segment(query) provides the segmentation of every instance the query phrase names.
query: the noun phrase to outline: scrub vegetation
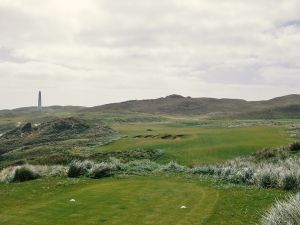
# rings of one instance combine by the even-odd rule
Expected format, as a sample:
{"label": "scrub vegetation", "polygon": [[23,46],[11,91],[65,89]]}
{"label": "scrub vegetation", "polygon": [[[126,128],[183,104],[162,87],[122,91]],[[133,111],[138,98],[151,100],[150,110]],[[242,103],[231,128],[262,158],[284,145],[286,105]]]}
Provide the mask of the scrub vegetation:
{"label": "scrub vegetation", "polygon": [[279,201],[276,202],[267,212],[263,217],[262,222],[263,225],[277,225],[288,224],[295,225],[300,224],[300,194],[298,193],[297,195],[291,196],[285,200]]}
{"label": "scrub vegetation", "polygon": [[300,148],[296,147],[300,143],[296,142],[288,147],[286,147],[267,149],[257,152],[248,157],[234,159],[222,164],[205,166],[201,167],[196,167],[193,169],[195,174],[201,174],[210,175],[214,177],[235,183],[255,185],[259,187],[268,188],[278,188],[287,190],[300,189],[300,159],[297,154]]}

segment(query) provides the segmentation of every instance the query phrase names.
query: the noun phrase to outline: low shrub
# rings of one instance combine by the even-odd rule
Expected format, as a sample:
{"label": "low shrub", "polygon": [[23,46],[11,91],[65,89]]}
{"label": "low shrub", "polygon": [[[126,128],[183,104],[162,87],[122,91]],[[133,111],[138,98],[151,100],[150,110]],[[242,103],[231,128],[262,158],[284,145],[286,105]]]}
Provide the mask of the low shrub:
{"label": "low shrub", "polygon": [[46,166],[36,165],[23,165],[21,166],[14,166],[8,167],[0,171],[0,182],[6,183],[15,182],[21,182],[34,179],[41,177],[60,176],[66,176],[67,172],[67,167],[59,165]]}
{"label": "low shrub", "polygon": [[286,176],[285,174],[281,180],[280,184],[282,189],[287,190],[292,190],[298,188],[299,186],[298,178],[296,174],[294,173],[287,173]]}
{"label": "low shrub", "polygon": [[248,168],[241,168],[240,170],[236,171],[231,171],[231,172],[228,176],[228,180],[233,183],[240,184],[252,184],[254,180],[254,171],[252,169]]}
{"label": "low shrub", "polygon": [[194,174],[200,174],[212,176],[218,179],[222,179],[234,183],[238,183],[243,184],[254,185],[265,188],[278,188],[286,190],[292,190],[300,188],[300,171],[299,167],[300,163],[300,158],[295,156],[290,156],[286,158],[276,158],[276,157],[272,160],[266,159],[261,161],[253,160],[252,156],[249,157],[233,159],[222,164],[212,165],[193,168],[191,171]]}
{"label": "low shrub", "polygon": [[72,164],[70,166],[67,174],[69,178],[70,177],[73,178],[78,177],[84,174],[84,172],[81,167],[76,166],[78,165]]}
{"label": "low shrub", "polygon": [[214,168],[211,166],[205,166],[201,167],[195,167],[191,169],[191,173],[194,174],[210,175],[213,175],[215,172]]}
{"label": "low shrub", "polygon": [[34,171],[33,170],[33,169],[26,166],[23,166],[16,168],[12,182],[22,182],[30,180],[32,180],[36,179],[40,177],[40,175]]}
{"label": "low shrub", "polygon": [[101,164],[96,164],[90,169],[89,174],[88,176],[92,178],[99,179],[99,178],[108,177],[114,175],[114,173],[117,169],[113,164],[105,163],[99,163]]}
{"label": "low shrub", "polygon": [[252,159],[257,162],[262,161],[268,161],[284,159],[288,157],[289,157],[289,151],[288,147],[279,147],[275,148],[269,148],[265,149],[252,153],[251,158]]}
{"label": "low shrub", "polygon": [[124,169],[123,173],[135,175],[143,175],[151,173],[157,171],[160,167],[160,165],[152,161],[148,160],[137,160],[129,162],[125,164],[124,165]]}
{"label": "low shrub", "polygon": [[171,162],[165,165],[161,165],[157,163],[150,160],[139,160],[131,161],[127,163],[123,163],[116,159],[111,158],[109,162],[95,163],[88,161],[80,162],[75,160],[70,166],[68,172],[68,177],[74,177],[85,176],[93,178],[99,178],[111,176],[118,174],[129,175],[146,175],[150,174],[163,172],[174,173],[184,173],[190,171],[187,167],[179,165],[175,162]]}
{"label": "low shrub", "polygon": [[141,148],[143,149],[137,149],[133,151],[132,150],[122,151],[117,151],[103,152],[92,154],[89,158],[98,162],[109,162],[111,158],[115,158],[119,159],[122,163],[125,163],[136,160],[144,160],[148,159],[152,161],[154,161],[161,157],[163,153],[163,151],[159,149],[145,149]]}
{"label": "low shrub", "polygon": [[257,176],[258,184],[260,187],[267,188],[272,188],[277,186],[278,182],[278,180],[276,176],[269,171],[265,171],[267,172],[263,172]]}
{"label": "low shrub", "polygon": [[177,163],[173,161],[167,164],[162,166],[160,170],[160,171],[167,172],[180,173],[184,173],[188,171],[188,168],[184,166],[180,165]]}
{"label": "low shrub", "polygon": [[294,152],[296,152],[300,151],[300,142],[294,142],[294,143],[290,145],[290,150]]}
{"label": "low shrub", "polygon": [[69,166],[68,173],[67,171],[67,176],[73,178],[88,174],[90,168],[91,169],[94,165],[94,163],[86,160],[82,162],[78,161],[73,161]]}

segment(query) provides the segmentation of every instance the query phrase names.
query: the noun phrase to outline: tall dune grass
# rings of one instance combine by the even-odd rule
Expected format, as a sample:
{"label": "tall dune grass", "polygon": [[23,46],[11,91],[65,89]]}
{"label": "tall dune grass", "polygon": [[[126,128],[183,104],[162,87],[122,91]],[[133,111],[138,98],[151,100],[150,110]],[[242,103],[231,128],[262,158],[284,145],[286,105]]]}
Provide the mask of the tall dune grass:
{"label": "tall dune grass", "polygon": [[197,167],[191,170],[195,174],[205,174],[213,176],[213,177],[223,179],[235,183],[255,185],[260,187],[267,188],[279,188],[287,190],[298,189],[300,188],[300,158],[293,157],[279,160],[276,162],[261,162],[257,163],[244,158],[235,159],[219,165],[212,165],[201,167]]}
{"label": "tall dune grass", "polygon": [[254,185],[265,188],[278,188],[287,190],[298,189],[300,188],[300,158],[289,153],[291,151],[291,147],[280,147],[282,148],[269,149],[259,152],[249,157],[239,158],[228,161],[222,164],[197,167],[192,169],[192,173],[209,175],[214,177],[235,183]]}
{"label": "tall dune grass", "polygon": [[289,198],[284,201],[279,201],[274,204],[266,213],[263,217],[261,223],[264,225],[284,225],[282,224],[291,225],[299,225],[300,223],[300,195],[299,193],[294,196],[290,196]]}
{"label": "tall dune grass", "polygon": [[[150,160],[137,160],[124,163],[121,162],[117,159],[113,158],[106,162],[97,163],[92,161],[87,160],[83,161],[74,161],[68,166],[51,166],[29,165],[15,166],[6,168],[0,171],[0,182],[4,182],[7,183],[17,181],[24,181],[38,178],[38,177],[61,176],[70,177],[72,178],[77,177],[84,176],[97,179],[104,177],[112,176],[117,175],[146,175],[160,173],[189,173],[190,169],[184,166],[179,165],[175,162],[171,162],[165,165],[162,165]],[[21,178],[16,178],[21,170]],[[22,178],[23,174],[25,178]]]}
{"label": "tall dune grass", "polygon": [[93,178],[98,178],[116,175],[118,174],[122,175],[144,175],[156,173],[187,173],[190,171],[187,167],[179,165],[175,162],[171,162],[165,165],[159,164],[150,160],[139,160],[131,161],[127,163],[123,163],[116,159],[112,159],[107,162],[97,163],[90,161],[85,161],[81,162],[79,161],[75,161],[71,163],[68,171],[68,177],[74,177],[85,176]]}
{"label": "tall dune grass", "polygon": [[36,165],[29,165],[25,165],[8,167],[0,171],[0,182],[4,183],[17,182],[21,182],[23,181],[35,179],[40,177],[51,176],[65,176],[67,173],[67,167],[59,165],[46,166]]}

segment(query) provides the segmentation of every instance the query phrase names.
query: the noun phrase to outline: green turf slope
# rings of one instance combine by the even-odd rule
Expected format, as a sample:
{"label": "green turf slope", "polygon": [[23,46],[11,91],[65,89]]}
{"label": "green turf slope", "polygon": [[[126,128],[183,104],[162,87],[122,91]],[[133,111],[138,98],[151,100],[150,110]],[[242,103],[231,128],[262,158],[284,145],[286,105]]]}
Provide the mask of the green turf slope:
{"label": "green turf slope", "polygon": [[[274,146],[285,145],[292,141],[281,128],[269,126],[261,126],[237,128],[212,128],[190,127],[177,127],[170,124],[143,124],[126,124],[114,126],[114,129],[127,136],[107,146],[98,147],[97,151],[132,150],[140,148],[155,148],[162,149],[165,153],[160,161],[164,163],[174,160],[182,164],[189,165],[206,164],[220,162],[240,156],[248,155],[253,152],[262,148]],[[164,134],[180,135],[182,134],[186,136],[175,140],[171,139],[164,140],[160,138]],[[161,135],[158,137],[152,138],[133,138],[138,135]]]}
{"label": "green turf slope", "polygon": [[[224,188],[212,186],[206,182],[175,177],[133,177],[121,179],[113,178],[100,180],[82,179],[43,179],[22,183],[17,183],[6,185],[0,184],[0,225],[79,225],[84,224],[91,225],[98,224],[109,225],[113,224],[120,225],[196,225],[205,224],[209,225],[218,224],[252,224],[258,221],[262,213],[271,203],[277,197],[281,195],[280,191],[251,189],[244,187]],[[182,205],[186,205],[187,209],[180,209]],[[73,197],[76,202],[69,202]]]}

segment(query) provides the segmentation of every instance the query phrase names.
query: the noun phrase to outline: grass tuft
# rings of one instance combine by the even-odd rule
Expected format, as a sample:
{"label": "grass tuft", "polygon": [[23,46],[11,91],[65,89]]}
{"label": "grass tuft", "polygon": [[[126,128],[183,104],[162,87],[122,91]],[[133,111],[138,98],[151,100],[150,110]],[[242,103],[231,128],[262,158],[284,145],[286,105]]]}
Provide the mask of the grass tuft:
{"label": "grass tuft", "polygon": [[94,163],[90,161],[86,160],[84,161],[74,161],[69,165],[68,174],[67,172],[68,177],[75,178],[75,177],[79,177],[88,173],[89,169],[91,169],[94,165]]}
{"label": "grass tuft", "polygon": [[300,162],[300,158],[288,152],[290,148],[283,147],[275,149],[270,149],[256,153],[249,157],[239,158],[228,161],[222,164],[204,166],[193,168],[192,171],[195,174],[200,174],[213,176],[233,183],[256,185],[256,186],[264,188],[278,188],[286,190],[294,190],[300,188],[300,172],[299,168]]}
{"label": "grass tuft", "polygon": [[66,176],[67,172],[67,167],[59,165],[48,166],[34,165],[24,165],[20,166],[16,166],[8,167],[0,171],[0,183],[21,182],[36,179],[40,177]]}
{"label": "grass tuft", "polygon": [[299,193],[294,196],[290,196],[289,198],[284,201],[279,201],[274,204],[267,212],[263,217],[261,223],[264,225],[281,225],[285,224],[290,225],[296,225],[300,224],[300,195]]}

